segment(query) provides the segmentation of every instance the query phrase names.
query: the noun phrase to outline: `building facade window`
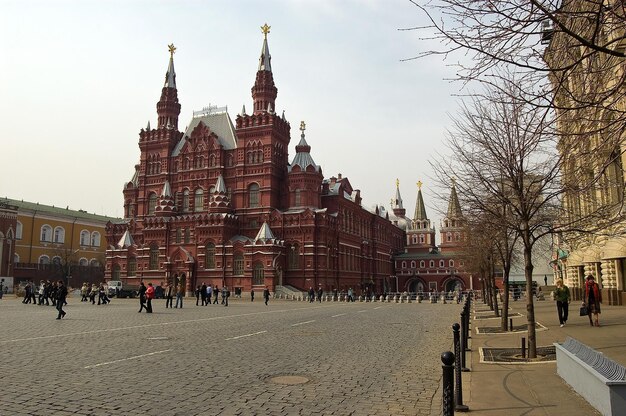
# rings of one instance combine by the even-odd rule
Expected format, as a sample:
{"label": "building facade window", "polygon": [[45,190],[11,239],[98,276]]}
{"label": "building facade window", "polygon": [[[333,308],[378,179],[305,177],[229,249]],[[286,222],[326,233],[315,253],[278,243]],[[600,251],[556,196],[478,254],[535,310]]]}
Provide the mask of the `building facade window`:
{"label": "building facade window", "polygon": [[100,265],[100,264],[99,260],[95,259],[91,259],[90,262],[90,266],[93,267],[99,267]]}
{"label": "building facade window", "polygon": [[435,265],[434,259],[433,261],[432,259],[429,263],[429,267],[433,268]]}
{"label": "building facade window", "polygon": [[254,208],[259,206],[259,185],[255,183],[254,183],[249,186],[249,206],[250,208]]}
{"label": "building facade window", "polygon": [[300,189],[296,189],[295,192],[295,206],[301,206],[301,191]]}
{"label": "building facade window", "polygon": [[254,264],[253,271],[253,280],[252,284],[255,285],[264,285],[264,268],[262,262],[258,262]]}
{"label": "building facade window", "polygon": [[182,239],[182,230],[181,228],[177,228],[176,230],[175,241],[178,244],[180,244]]}
{"label": "building facade window", "polygon": [[135,256],[128,259],[128,268],[127,272],[128,276],[135,276],[136,274],[136,269],[137,265]]}
{"label": "building facade window", "polygon": [[157,197],[156,193],[152,192],[154,193],[150,193],[149,197],[148,208],[148,215],[154,215],[157,201]]}
{"label": "building facade window", "polygon": [[80,245],[83,246],[88,246],[90,241],[90,235],[89,231],[85,230],[82,230],[80,234]]}
{"label": "building facade window", "polygon": [[240,276],[244,274],[244,258],[242,253],[238,252],[239,253],[235,253],[234,257],[233,268],[233,274],[237,276]]}
{"label": "building facade window", "polygon": [[445,264],[444,260],[440,260],[439,265],[439,267],[445,267]]}
{"label": "building facade window", "polygon": [[121,280],[120,278],[121,270],[120,266],[117,264],[116,263],[113,267],[111,280],[117,281]]}
{"label": "building facade window", "polygon": [[182,206],[182,211],[184,212],[188,212],[189,210],[189,191],[190,190],[186,189],[183,191]]}
{"label": "building facade window", "polygon": [[194,212],[201,212],[203,209],[204,198],[204,194],[202,189],[198,189],[195,191],[194,206]]}
{"label": "building facade window", "polygon": [[19,221],[17,221],[16,226],[16,238],[17,240],[21,240],[22,239],[23,227],[22,223]]}
{"label": "building facade window", "polygon": [[215,267],[215,246],[213,243],[209,243],[206,245],[205,252],[205,268],[208,269],[214,269]]}
{"label": "building facade window", "polygon": [[156,270],[158,269],[158,265],[159,251],[158,247],[151,247],[150,249],[149,262],[149,269],[152,270]]}
{"label": "building facade window", "polygon": [[449,266],[452,267],[454,267],[454,260],[450,260],[449,262]]}
{"label": "building facade window", "polygon": [[87,259],[85,258],[81,258],[79,261],[79,266],[84,267],[88,266],[88,264],[89,264]]}
{"label": "building facade window", "polygon": [[99,247],[101,238],[100,237],[100,233],[96,231],[95,231],[91,233],[91,246],[95,247]]}
{"label": "building facade window", "polygon": [[299,247],[297,244],[293,244],[288,251],[288,265],[289,269],[298,269],[299,267]]}
{"label": "building facade window", "polygon": [[190,228],[185,228],[184,231],[184,242],[185,244],[189,244],[190,242]]}
{"label": "building facade window", "polygon": [[59,227],[55,227],[54,232],[54,242],[57,243],[64,243],[65,232],[63,227],[57,226]]}
{"label": "building facade window", "polygon": [[58,256],[54,256],[52,259],[52,264],[57,265],[61,265],[61,258]]}
{"label": "building facade window", "polygon": [[50,264],[50,259],[47,255],[43,255],[39,257],[38,262],[39,264],[46,265]]}
{"label": "building facade window", "polygon": [[420,261],[420,268],[425,268],[425,261],[421,260],[423,261]]}
{"label": "building facade window", "polygon": [[52,242],[52,227],[48,225],[43,225],[41,228],[41,241],[46,242]]}

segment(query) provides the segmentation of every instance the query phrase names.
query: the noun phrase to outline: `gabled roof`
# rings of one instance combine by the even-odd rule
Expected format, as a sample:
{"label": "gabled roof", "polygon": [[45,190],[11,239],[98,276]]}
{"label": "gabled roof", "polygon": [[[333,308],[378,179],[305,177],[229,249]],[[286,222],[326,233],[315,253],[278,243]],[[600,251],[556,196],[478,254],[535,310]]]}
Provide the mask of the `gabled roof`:
{"label": "gabled roof", "polygon": [[117,244],[118,248],[127,248],[132,246],[135,244],[133,239],[129,231],[130,230],[126,230],[121,238]]}
{"label": "gabled roof", "polygon": [[254,240],[256,241],[261,240],[265,242],[267,242],[267,240],[274,240],[275,238],[267,222],[264,222],[256,236]]}
{"label": "gabled roof", "polygon": [[182,138],[172,152],[172,156],[178,156],[187,139],[198,125],[201,121],[205,125],[214,133],[218,136],[218,140],[225,150],[229,150],[237,148],[237,141],[234,126],[227,112],[223,111],[224,112],[205,113],[200,116],[193,117]]}

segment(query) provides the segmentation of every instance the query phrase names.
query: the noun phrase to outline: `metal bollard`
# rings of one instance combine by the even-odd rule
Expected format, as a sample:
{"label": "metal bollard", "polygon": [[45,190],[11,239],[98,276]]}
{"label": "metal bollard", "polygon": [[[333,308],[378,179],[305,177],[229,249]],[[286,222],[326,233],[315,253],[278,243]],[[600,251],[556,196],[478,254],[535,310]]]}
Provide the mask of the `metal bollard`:
{"label": "metal bollard", "polygon": [[513,331],[513,320],[511,317],[509,320],[509,331]]}
{"label": "metal bollard", "polygon": [[526,340],[523,336],[521,339],[521,350],[522,358],[526,358]]}
{"label": "metal bollard", "polygon": [[454,353],[447,351],[441,354],[442,367],[443,371],[442,382],[442,416],[454,416],[454,377],[453,373],[454,369],[453,364],[455,360]]}
{"label": "metal bollard", "polygon": [[460,326],[457,322],[452,325],[453,333],[454,344],[455,354],[455,384],[454,388],[455,392],[455,411],[464,412],[468,411],[470,409],[463,404],[462,392],[461,359],[465,354],[461,352],[460,331]]}

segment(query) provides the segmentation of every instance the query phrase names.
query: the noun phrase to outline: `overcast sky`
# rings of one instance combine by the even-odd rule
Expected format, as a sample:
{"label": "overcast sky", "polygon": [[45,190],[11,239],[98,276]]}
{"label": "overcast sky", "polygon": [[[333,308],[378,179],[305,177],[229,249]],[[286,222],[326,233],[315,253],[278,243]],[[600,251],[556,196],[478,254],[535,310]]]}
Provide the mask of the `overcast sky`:
{"label": "overcast sky", "polygon": [[149,122],[156,127],[156,108],[168,63],[168,43],[176,44],[175,64],[179,99],[182,106],[178,129],[184,130],[193,112],[207,105],[227,106],[233,121],[245,103],[248,113],[252,108],[251,92],[263,38],[260,28],[265,22],[272,27],[268,39],[277,91],[276,112],[284,111],[292,129],[289,161],[294,157],[301,119],[307,123],[306,135],[314,161],[322,167],[325,178],[342,173],[361,192],[364,206],[389,205],[398,178],[408,216],[413,216],[418,180],[422,180],[427,212],[439,230],[439,215],[435,210],[434,190],[428,161],[441,151],[448,116],[458,108],[453,96],[460,86],[446,81],[452,73],[439,58],[400,62],[426,47],[414,32],[397,30],[423,23],[416,7],[406,0],[192,1],[0,0],[0,37],[3,42],[0,91],[0,116],[2,120],[2,161],[0,165],[0,196],[71,208],[117,217],[123,216],[122,184],[130,180],[139,160],[138,133]]}

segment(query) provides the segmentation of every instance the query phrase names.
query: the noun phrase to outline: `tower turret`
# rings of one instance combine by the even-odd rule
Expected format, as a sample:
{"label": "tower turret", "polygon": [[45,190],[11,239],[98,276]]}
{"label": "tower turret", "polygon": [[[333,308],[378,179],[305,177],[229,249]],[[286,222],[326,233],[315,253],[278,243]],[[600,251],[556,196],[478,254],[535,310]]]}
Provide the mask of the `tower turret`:
{"label": "tower turret", "polygon": [[259,64],[254,85],[251,90],[254,104],[254,114],[266,112],[270,112],[270,109],[276,109],[275,102],[277,95],[277,89],[275,86],[271,66],[271,56],[269,50],[267,39],[267,35],[270,31],[271,27],[265,24],[261,28],[264,35],[264,39],[259,60]]}
{"label": "tower turret", "polygon": [[406,215],[406,211],[403,206],[403,201],[400,194],[399,185],[399,179],[396,179],[396,193],[392,205],[393,212],[395,216],[400,218],[405,216]]}
{"label": "tower turret", "polygon": [[177,48],[171,43],[168,47],[170,54],[169,66],[166,73],[165,80],[160,99],[157,104],[158,124],[158,128],[165,128],[177,130],[178,126],[178,118],[181,110],[181,106],[178,100],[176,84],[176,76],[174,68],[173,55]]}

